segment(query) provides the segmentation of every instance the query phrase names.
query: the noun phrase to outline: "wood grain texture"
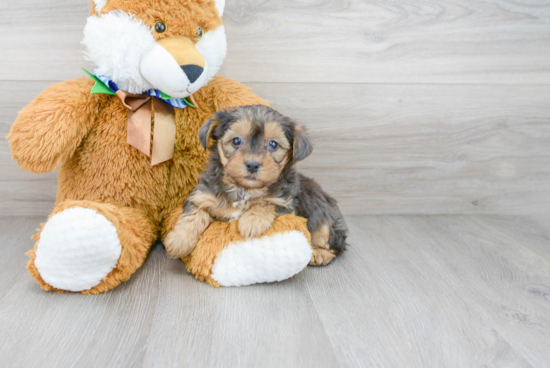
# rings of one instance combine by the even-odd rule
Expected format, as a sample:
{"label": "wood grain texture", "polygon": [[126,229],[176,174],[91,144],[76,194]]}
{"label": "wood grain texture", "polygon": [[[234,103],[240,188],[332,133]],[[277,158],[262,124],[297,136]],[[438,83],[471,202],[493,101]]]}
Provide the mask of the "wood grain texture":
{"label": "wood grain texture", "polygon": [[546,231],[546,235],[550,238],[550,213],[543,213],[543,214],[531,216],[531,220],[535,222],[541,226]]}
{"label": "wood grain texture", "polygon": [[238,288],[214,289],[206,284],[197,281],[187,274],[180,261],[166,261],[166,267],[169,271],[164,279],[160,299],[170,302],[159,303],[153,322],[143,366],[178,367],[184,362],[186,366],[206,367],[338,367],[337,352],[333,349],[325,330],[315,311],[315,307],[308,295],[304,273],[282,283]]}
{"label": "wood grain texture", "polygon": [[[361,280],[368,279],[378,290],[388,288],[388,284],[398,288],[394,296],[394,302],[384,294],[383,303],[387,303],[397,326],[410,326],[424,336],[424,342],[405,333],[403,338],[419,356],[419,366],[544,366],[549,363],[550,355],[539,343],[549,341],[550,335],[547,327],[550,322],[546,309],[550,306],[545,298],[548,291],[549,257],[533,250],[529,245],[535,244],[549,249],[548,238],[534,233],[535,225],[515,218],[457,217],[416,217],[371,217],[351,220],[353,232],[362,246],[371,243],[367,250],[363,248],[358,262],[365,261],[355,275]],[[482,347],[475,357],[460,350],[471,345]],[[437,322],[438,330],[424,331],[426,318]],[[345,332],[350,324],[344,324],[329,313],[332,323]],[[394,336],[384,335],[390,342],[402,335],[398,328]],[[396,278],[395,267],[402,269],[406,276]],[[464,332],[460,336],[447,333],[458,328]],[[382,261],[374,253],[392,263],[393,267]],[[472,317],[477,323],[467,322]],[[321,294],[319,299],[327,303]],[[326,286],[327,291],[336,289]],[[430,364],[428,359],[437,359]],[[475,325],[481,328],[475,332]]]}
{"label": "wood grain texture", "polygon": [[[319,181],[327,191],[338,198],[345,214],[429,214],[448,213],[529,214],[547,213],[550,206],[550,104],[550,86],[514,86],[414,85],[315,84],[251,83],[253,90],[271,102],[274,107],[307,126],[315,146],[313,155],[299,165],[301,170]],[[56,174],[36,175],[23,172],[11,161],[7,142],[3,139],[0,143],[0,213],[14,215],[48,215],[55,199]],[[0,104],[6,107],[0,112],[0,134],[5,135],[20,109],[42,90],[54,82],[0,82]]]}
{"label": "wood grain texture", "polygon": [[5,217],[0,219],[0,241],[4,252],[0,262],[0,357],[3,366],[16,367],[151,367],[155,366],[270,367],[363,367],[367,366],[448,367],[541,367],[550,365],[550,303],[550,239],[546,230],[527,217],[447,216],[364,216],[347,218],[351,233],[349,251],[328,267],[307,269],[295,278],[282,283],[238,288],[214,289],[188,275],[179,261],[166,259],[162,245],[156,246],[146,263],[131,280],[109,293],[97,296],[43,292],[26,273],[24,252],[34,244],[29,238],[42,217]]}
{"label": "wood grain texture", "polygon": [[[344,0],[258,1],[233,0],[228,2],[225,18],[229,43],[229,54],[222,73],[248,84],[281,111],[307,125],[316,145],[315,154],[301,165],[304,172],[314,177],[339,200],[345,214],[429,214],[448,213],[523,214],[527,215],[547,213],[550,203],[550,63],[550,4],[541,1],[521,0],[394,2]],[[9,57],[0,58],[0,134],[5,136],[20,109],[53,82],[84,75],[79,66],[91,66],[84,61],[80,41],[89,8],[88,1],[53,0],[45,4],[36,0],[0,3],[0,49],[9,50]],[[37,175],[21,172],[11,160],[6,140],[0,140],[0,215],[48,215],[55,199],[56,174]],[[15,26],[19,37],[11,37]]]}
{"label": "wood grain texture", "polygon": [[305,173],[317,179],[329,193],[335,194],[346,214],[385,213],[389,214],[412,213],[436,214],[441,213],[504,213],[515,214],[547,213],[550,206],[550,106],[547,102],[550,97],[550,88],[546,86],[471,86],[451,85],[262,85],[255,86],[255,91],[264,96],[278,109],[306,124],[315,144],[314,154],[301,165]]}
{"label": "wood grain texture", "polygon": [[[484,0],[401,2],[345,0],[232,0],[227,2],[227,10],[224,17],[229,41],[229,56],[222,71],[226,76],[245,82],[422,83],[437,83],[548,84],[550,80],[550,4],[540,0]],[[36,0],[0,3],[0,42],[0,49],[9,51],[10,57],[0,59],[0,80],[62,80],[81,75],[80,67],[89,65],[83,62],[80,40],[89,9],[88,0],[53,0],[46,3]],[[16,28],[17,37],[11,36]]]}

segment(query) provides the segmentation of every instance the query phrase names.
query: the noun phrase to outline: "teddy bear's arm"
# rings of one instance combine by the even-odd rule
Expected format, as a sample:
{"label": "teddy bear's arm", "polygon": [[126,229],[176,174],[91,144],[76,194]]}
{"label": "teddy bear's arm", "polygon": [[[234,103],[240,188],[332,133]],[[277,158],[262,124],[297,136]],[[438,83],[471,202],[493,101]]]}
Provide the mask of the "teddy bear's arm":
{"label": "teddy bear's arm", "polygon": [[22,169],[37,173],[52,172],[59,164],[69,158],[79,146],[82,140],[88,133],[95,122],[100,99],[100,95],[90,93],[94,83],[91,79],[79,78],[56,84],[48,88],[20,112],[7,138],[10,142],[10,146],[13,158]]}
{"label": "teddy bear's arm", "polygon": [[218,111],[225,108],[240,106],[257,105],[264,105],[269,106],[269,104],[263,99],[252,92],[249,88],[242,84],[233,80],[220,76],[216,76],[208,85],[209,90],[210,89],[213,96],[214,107],[215,111]]}

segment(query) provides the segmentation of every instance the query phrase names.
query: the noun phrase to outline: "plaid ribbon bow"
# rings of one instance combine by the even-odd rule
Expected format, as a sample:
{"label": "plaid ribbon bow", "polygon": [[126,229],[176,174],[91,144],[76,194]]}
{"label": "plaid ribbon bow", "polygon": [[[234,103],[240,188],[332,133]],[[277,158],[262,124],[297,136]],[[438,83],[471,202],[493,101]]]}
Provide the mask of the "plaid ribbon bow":
{"label": "plaid ribbon bow", "polygon": [[[83,69],[96,83],[92,89],[91,94],[102,94],[115,95],[129,111],[127,134],[127,143],[150,157],[153,166],[172,159],[174,154],[176,131],[174,108],[184,109],[188,106],[196,107],[184,98],[173,98],[156,89],[152,89],[139,96],[120,90],[116,83],[110,79],[98,74],[93,70],[93,74]],[[154,118],[153,147],[151,155],[151,126]]]}

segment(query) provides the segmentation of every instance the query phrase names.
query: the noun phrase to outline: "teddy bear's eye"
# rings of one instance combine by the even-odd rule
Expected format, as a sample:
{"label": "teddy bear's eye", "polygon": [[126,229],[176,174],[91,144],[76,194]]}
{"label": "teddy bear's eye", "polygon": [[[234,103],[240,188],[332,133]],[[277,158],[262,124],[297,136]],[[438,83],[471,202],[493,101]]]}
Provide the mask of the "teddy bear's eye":
{"label": "teddy bear's eye", "polygon": [[203,29],[200,27],[199,26],[196,34],[196,37],[199,39],[201,39],[204,35]]}
{"label": "teddy bear's eye", "polygon": [[155,25],[155,31],[158,33],[162,33],[166,32],[167,28],[166,24],[164,22],[160,21],[158,21]]}

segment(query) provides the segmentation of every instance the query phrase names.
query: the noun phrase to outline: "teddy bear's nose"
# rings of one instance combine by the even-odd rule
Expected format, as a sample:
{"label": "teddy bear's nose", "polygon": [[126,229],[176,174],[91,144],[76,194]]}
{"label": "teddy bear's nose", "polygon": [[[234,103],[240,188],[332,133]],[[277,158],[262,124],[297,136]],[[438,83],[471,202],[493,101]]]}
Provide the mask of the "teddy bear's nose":
{"label": "teddy bear's nose", "polygon": [[180,67],[187,76],[190,82],[193,83],[201,76],[205,69],[197,65],[185,65]]}

